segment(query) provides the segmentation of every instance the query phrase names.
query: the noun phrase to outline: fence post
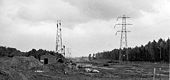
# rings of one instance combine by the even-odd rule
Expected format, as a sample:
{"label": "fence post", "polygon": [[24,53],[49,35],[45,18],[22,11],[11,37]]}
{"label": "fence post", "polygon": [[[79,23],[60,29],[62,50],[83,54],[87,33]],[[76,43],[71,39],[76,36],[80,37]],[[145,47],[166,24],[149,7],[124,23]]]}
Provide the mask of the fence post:
{"label": "fence post", "polygon": [[159,74],[160,80],[161,80],[161,76],[160,71],[161,73],[161,68],[159,68]]}
{"label": "fence post", "polygon": [[156,68],[154,68],[153,76],[153,80],[155,80],[155,78]]}

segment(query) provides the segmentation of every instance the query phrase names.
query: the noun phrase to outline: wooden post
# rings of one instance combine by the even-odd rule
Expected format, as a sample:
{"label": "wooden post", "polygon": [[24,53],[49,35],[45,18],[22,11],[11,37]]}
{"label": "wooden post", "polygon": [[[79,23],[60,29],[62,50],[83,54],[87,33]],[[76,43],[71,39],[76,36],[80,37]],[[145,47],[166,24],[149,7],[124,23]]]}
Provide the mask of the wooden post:
{"label": "wooden post", "polygon": [[153,80],[155,80],[155,78],[156,68],[154,68],[153,76]]}
{"label": "wooden post", "polygon": [[159,68],[159,76],[160,80],[161,80],[161,76],[160,71],[161,73],[161,68]]}

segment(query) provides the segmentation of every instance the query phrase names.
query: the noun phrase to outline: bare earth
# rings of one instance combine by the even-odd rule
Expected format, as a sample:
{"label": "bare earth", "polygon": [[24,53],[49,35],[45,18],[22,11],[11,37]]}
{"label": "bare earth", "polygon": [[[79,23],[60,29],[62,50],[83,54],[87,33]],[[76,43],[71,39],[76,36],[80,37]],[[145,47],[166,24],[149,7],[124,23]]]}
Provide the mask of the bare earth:
{"label": "bare earth", "polygon": [[[109,62],[106,60],[86,61],[80,62],[76,62],[77,65],[83,65],[81,66],[92,65],[88,67],[91,69],[95,69],[99,71],[99,73],[95,73],[87,72],[85,71],[85,67],[81,67],[77,69],[72,68],[67,64],[58,63],[54,64],[44,65],[41,64],[37,61],[35,61],[35,63],[33,58],[22,58],[22,63],[20,62],[16,62],[18,58],[13,59],[9,58],[0,58],[0,80],[153,80],[153,72],[154,68],[156,69],[155,80],[169,80],[169,64],[165,63],[158,63],[138,62],[123,62],[121,63]],[[29,66],[29,68],[26,67]],[[14,61],[15,63],[12,62]],[[37,71],[39,70],[40,72]]]}

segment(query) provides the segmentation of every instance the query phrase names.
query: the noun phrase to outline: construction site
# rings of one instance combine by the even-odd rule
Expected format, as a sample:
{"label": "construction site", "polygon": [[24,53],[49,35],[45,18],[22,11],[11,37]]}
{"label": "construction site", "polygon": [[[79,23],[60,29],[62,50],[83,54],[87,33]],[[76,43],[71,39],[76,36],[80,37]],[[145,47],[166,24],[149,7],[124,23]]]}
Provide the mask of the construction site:
{"label": "construction site", "polygon": [[[62,38],[62,25],[61,20],[57,20],[56,37],[56,48],[55,52],[51,53],[44,52],[44,54],[42,50],[35,51],[37,50],[33,50],[27,53],[23,53],[26,55],[19,54],[21,55],[17,55],[5,56],[0,58],[0,80],[169,80],[169,64],[165,63],[157,62],[158,63],[148,62],[134,62],[129,61],[128,54],[123,54],[123,48],[127,48],[127,32],[131,32],[126,30],[126,25],[132,25],[126,23],[126,18],[130,18],[124,15],[122,17],[118,17],[117,20],[121,18],[122,22],[115,25],[121,25],[121,30],[116,32],[121,32],[120,49],[119,56],[117,60],[105,59],[97,59],[98,57],[94,55],[91,57],[67,58],[65,58],[66,51],[65,50],[66,45],[63,45]],[[40,54],[37,57],[35,54],[35,56],[30,53],[36,54]],[[5,50],[8,51],[8,48]]]}
{"label": "construction site", "polygon": [[170,9],[170,0],[0,0],[0,80],[170,80]]}

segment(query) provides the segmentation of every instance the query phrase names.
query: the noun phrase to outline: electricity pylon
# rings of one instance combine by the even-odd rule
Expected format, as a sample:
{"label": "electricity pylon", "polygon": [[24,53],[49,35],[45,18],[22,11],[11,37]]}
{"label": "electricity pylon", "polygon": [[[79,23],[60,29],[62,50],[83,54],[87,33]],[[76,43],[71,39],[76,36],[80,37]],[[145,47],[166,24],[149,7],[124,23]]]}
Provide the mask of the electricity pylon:
{"label": "electricity pylon", "polygon": [[[120,48],[119,57],[119,61],[123,60],[122,59],[122,50],[123,48],[127,48],[128,47],[127,42],[127,32],[129,32],[131,31],[127,31],[127,30],[126,26],[129,25],[133,25],[131,24],[127,24],[126,21],[127,23],[127,18],[131,18],[129,17],[128,17],[124,15],[120,17],[117,17],[117,22],[120,18],[122,21],[123,22],[116,24],[115,23],[114,29],[117,25],[121,25],[121,30],[119,30],[116,32],[116,36],[119,31],[121,33],[120,44]],[[126,58],[128,61],[128,55],[127,51],[125,51],[126,53]],[[123,56],[125,56],[124,54]]]}
{"label": "electricity pylon", "polygon": [[70,58],[71,58],[71,51],[70,53],[71,48],[67,48],[67,57]]}
{"label": "electricity pylon", "polygon": [[61,20],[57,20],[57,27],[56,40],[56,52],[60,54],[65,55],[65,47],[62,43],[62,34],[61,30],[62,32],[61,25]]}

